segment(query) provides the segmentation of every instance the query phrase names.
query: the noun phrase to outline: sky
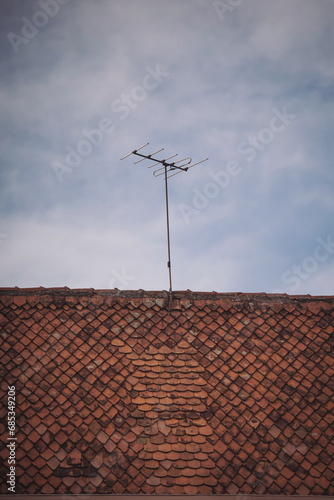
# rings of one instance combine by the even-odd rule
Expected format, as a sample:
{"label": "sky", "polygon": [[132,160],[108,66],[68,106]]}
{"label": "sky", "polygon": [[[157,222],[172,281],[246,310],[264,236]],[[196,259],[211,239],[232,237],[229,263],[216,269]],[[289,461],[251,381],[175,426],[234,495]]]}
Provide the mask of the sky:
{"label": "sky", "polygon": [[180,159],[191,156],[193,163],[208,157],[207,161],[168,180],[173,290],[334,295],[334,182],[333,178],[334,78],[334,0],[70,0],[0,0],[0,126],[0,287],[56,287],[134,290],[168,290],[165,195],[164,176],[154,177],[147,160],[134,165],[137,157],[120,158],[147,143],[141,152],[150,154],[163,147],[159,160],[178,153]]}

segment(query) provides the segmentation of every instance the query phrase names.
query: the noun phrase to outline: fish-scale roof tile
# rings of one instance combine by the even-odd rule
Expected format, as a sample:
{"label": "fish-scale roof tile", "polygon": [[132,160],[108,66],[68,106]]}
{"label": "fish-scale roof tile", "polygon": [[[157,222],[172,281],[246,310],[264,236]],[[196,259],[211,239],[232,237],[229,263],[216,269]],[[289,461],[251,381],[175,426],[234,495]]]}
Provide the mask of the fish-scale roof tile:
{"label": "fish-scale roof tile", "polygon": [[[17,395],[17,433],[20,443],[17,453],[20,493],[204,494],[334,494],[333,427],[333,361],[334,297],[176,292],[170,305],[166,292],[121,292],[117,290],[21,289],[0,289],[0,324],[2,328],[1,363],[1,396],[4,401],[7,385],[15,384]],[[8,430],[2,425],[0,434],[5,435]]]}

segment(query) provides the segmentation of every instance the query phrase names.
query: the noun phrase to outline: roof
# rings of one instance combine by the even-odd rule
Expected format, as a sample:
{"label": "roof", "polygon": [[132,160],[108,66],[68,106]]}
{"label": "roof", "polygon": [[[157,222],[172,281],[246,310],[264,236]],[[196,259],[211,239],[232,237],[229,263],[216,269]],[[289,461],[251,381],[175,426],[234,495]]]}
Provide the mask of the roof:
{"label": "roof", "polygon": [[[159,292],[80,289],[16,289],[0,289],[1,362],[1,402],[6,401],[7,386],[16,386],[16,457],[17,493],[70,494],[234,494],[334,495],[333,341],[334,297],[174,292],[173,301],[168,307],[168,292]],[[0,432],[4,443],[7,438],[8,429],[0,423]],[[1,450],[2,463],[7,464],[8,448]],[[7,407],[1,407],[1,421],[5,422]],[[3,483],[0,492],[7,493],[7,486]]]}

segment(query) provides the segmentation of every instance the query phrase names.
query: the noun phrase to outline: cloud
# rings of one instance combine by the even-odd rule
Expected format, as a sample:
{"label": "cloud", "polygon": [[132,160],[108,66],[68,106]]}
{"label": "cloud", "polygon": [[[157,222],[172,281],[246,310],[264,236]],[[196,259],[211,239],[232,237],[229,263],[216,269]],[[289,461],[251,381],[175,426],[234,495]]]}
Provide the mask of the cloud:
{"label": "cloud", "polygon": [[[164,183],[162,178],[154,179],[145,162],[133,165],[134,158],[119,161],[122,156],[147,142],[148,153],[165,146],[162,158],[178,153],[180,158],[190,155],[196,162],[208,156],[210,160],[169,181],[173,270],[173,280],[177,288],[225,291],[268,291],[281,286],[281,274],[312,250],[315,239],[331,231],[333,217],[332,142],[330,134],[333,127],[332,82],[333,12],[329,1],[294,0],[269,3],[262,0],[243,2],[221,21],[211,2],[200,0],[183,2],[152,0],[111,2],[70,0],[16,55],[7,38],[8,31],[20,33],[23,15],[32,20],[40,5],[33,1],[20,2],[3,0],[1,22],[3,55],[0,124],[6,132],[0,142],[0,233],[9,234],[0,246],[2,282],[7,286],[89,286],[103,288],[115,282],[113,271],[135,277],[125,285],[132,288],[160,289],[168,287]],[[195,191],[204,193],[208,183],[214,182],[210,174],[225,171],[229,161],[238,161],[241,170],[187,225],[178,208],[181,203],[192,206]],[[284,108],[297,116],[286,129],[272,138],[250,163],[240,152],[240,146],[269,126],[274,107],[282,112]],[[59,181],[52,167],[53,162],[65,163],[69,148],[78,154],[81,142],[88,139],[83,132],[97,129],[103,119],[109,119],[115,128],[85,156]],[[125,117],[112,106],[143,86],[148,66],[154,69],[158,67],[168,75],[142,99],[132,100]],[[299,289],[319,291],[323,280],[323,293],[333,293],[333,284],[320,267]]]}

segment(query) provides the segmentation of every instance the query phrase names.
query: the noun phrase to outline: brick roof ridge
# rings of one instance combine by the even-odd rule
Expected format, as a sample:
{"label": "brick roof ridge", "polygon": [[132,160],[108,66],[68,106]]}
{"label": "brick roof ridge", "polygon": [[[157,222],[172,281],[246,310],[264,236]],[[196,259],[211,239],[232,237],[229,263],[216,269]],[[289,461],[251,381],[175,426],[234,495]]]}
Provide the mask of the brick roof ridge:
{"label": "brick roof ridge", "polygon": [[[205,300],[211,300],[228,299],[233,302],[237,301],[258,300],[264,302],[273,302],[278,300],[282,303],[288,302],[305,301],[317,301],[334,302],[334,295],[312,295],[308,294],[294,295],[276,293],[256,292],[219,292],[193,291],[189,290],[179,290],[173,291],[173,301],[182,299]],[[156,291],[154,290],[146,290],[140,289],[136,290],[104,289],[84,288],[54,287],[27,287],[21,288],[16,286],[14,287],[0,287],[0,295],[41,295],[45,294],[72,295],[76,295],[80,296],[84,295],[95,296],[93,295],[109,296],[129,298],[168,298],[169,292],[165,290]]]}

